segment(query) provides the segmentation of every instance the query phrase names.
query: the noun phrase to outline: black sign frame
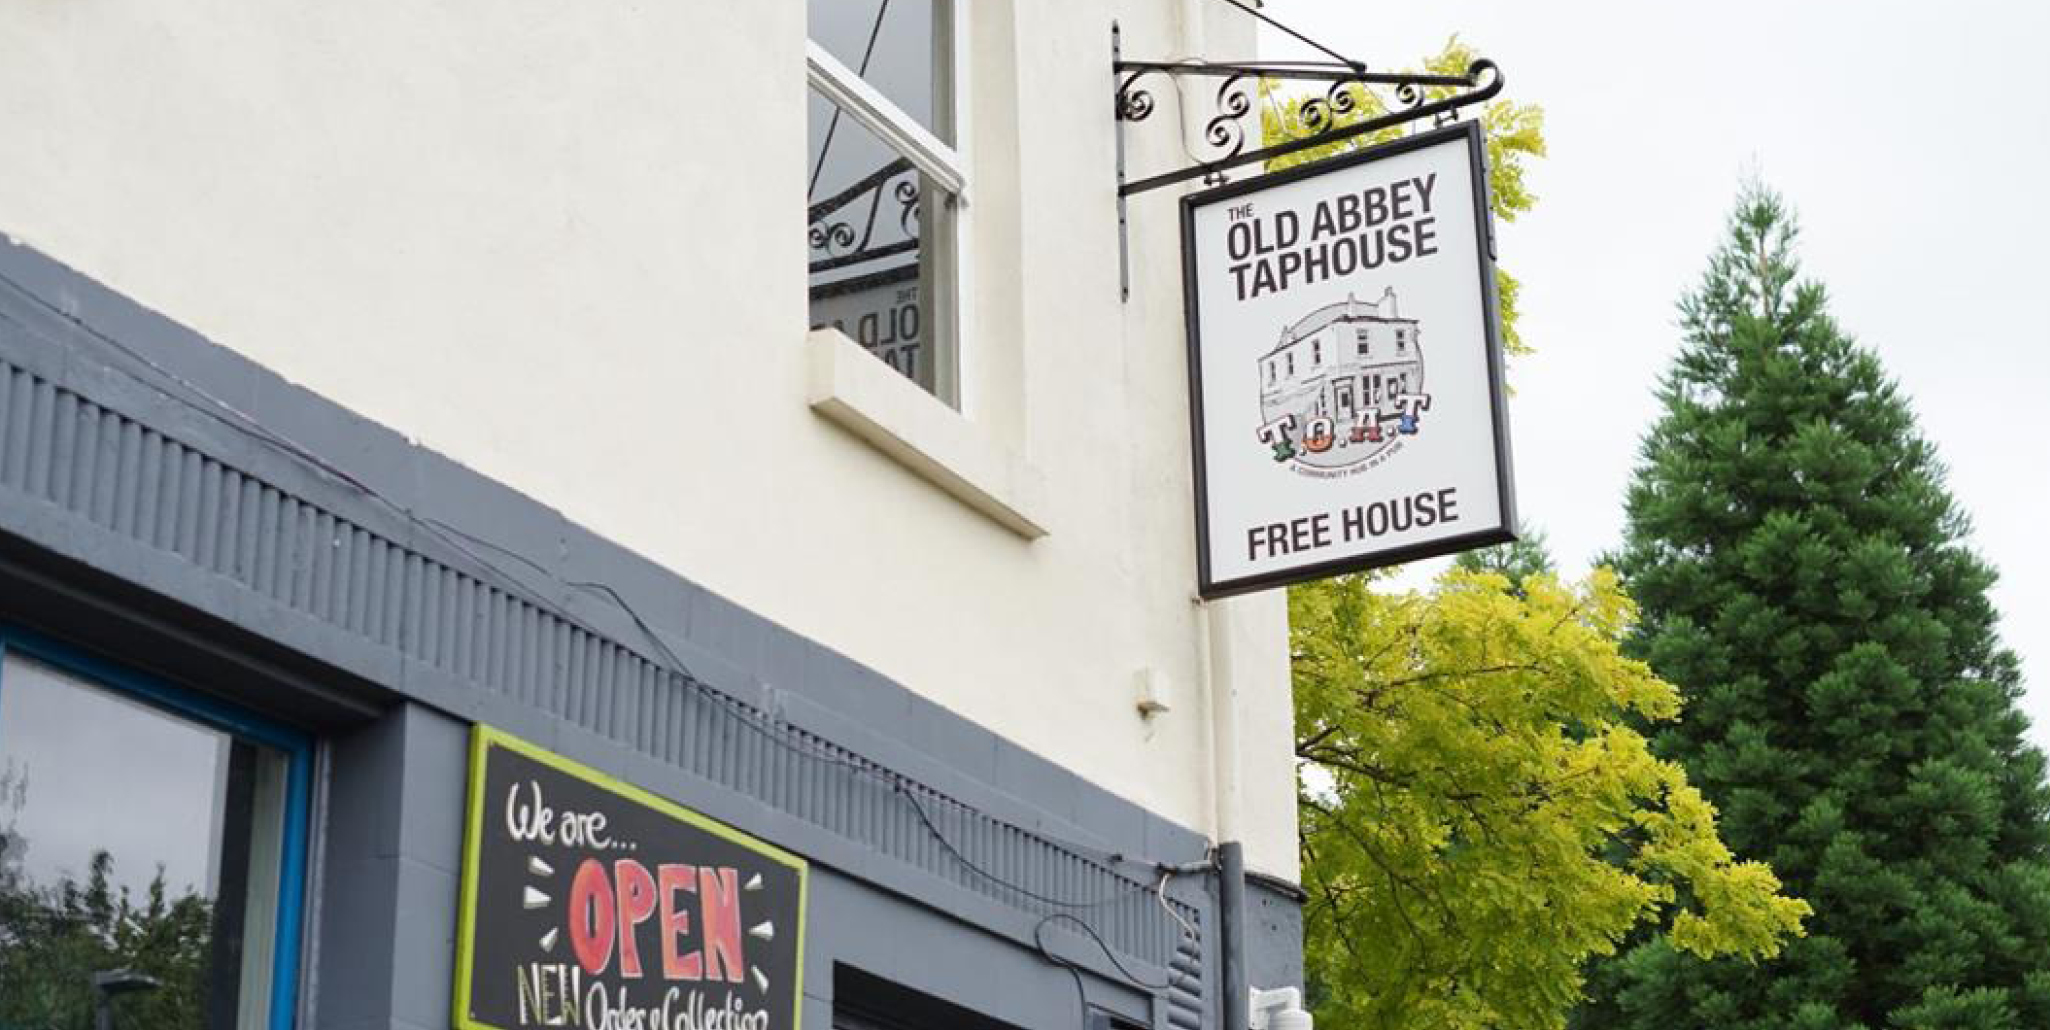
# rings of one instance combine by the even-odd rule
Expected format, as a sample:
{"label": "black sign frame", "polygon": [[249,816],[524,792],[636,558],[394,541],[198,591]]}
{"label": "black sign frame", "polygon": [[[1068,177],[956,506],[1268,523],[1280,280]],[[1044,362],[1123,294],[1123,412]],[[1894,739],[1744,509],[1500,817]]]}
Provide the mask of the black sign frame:
{"label": "black sign frame", "polygon": [[[1499,309],[1492,214],[1489,206],[1483,128],[1477,121],[1464,121],[1320,161],[1190,194],[1181,199],[1182,254],[1198,572],[1198,597],[1212,600],[1518,540]],[[1209,503],[1195,225],[1197,210],[1261,191],[1457,140],[1465,140],[1470,160],[1478,268],[1484,308],[1483,316],[1500,524],[1491,529],[1222,581],[1213,578],[1210,542]]]}

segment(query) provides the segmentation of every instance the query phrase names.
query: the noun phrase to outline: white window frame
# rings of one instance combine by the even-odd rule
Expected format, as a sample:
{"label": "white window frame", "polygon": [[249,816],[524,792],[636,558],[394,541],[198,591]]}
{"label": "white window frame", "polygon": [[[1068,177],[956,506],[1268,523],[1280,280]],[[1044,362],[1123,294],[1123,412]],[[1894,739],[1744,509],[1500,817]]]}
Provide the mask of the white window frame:
{"label": "white window frame", "polygon": [[807,73],[810,86],[890,146],[951,195],[965,202],[967,182],[966,166],[959,152],[933,135],[816,42],[807,39]]}
{"label": "white window frame", "polygon": [[[937,394],[886,366],[841,332],[826,327],[808,333],[809,403],[814,412],[864,440],[905,468],[1028,542],[1048,535],[1048,490],[1043,473],[1024,456],[1018,441],[1002,437],[975,419],[978,389],[1011,390],[1016,383],[981,384],[975,365],[983,353],[971,344],[973,284],[969,240],[973,239],[970,175],[974,121],[970,116],[969,0],[944,0],[945,50],[935,48],[935,59],[945,57],[945,121],[937,122],[954,142],[947,145],[817,44],[807,40],[807,76],[811,88],[906,159],[951,203],[944,233],[928,224],[923,242],[933,248],[932,285],[924,314],[934,333]],[[945,357],[937,345],[945,332]]]}
{"label": "white window frame", "polygon": [[805,40],[808,86],[910,163],[946,196],[933,200],[951,207],[944,231],[932,232],[922,243],[931,248],[931,286],[924,313],[935,367],[934,396],[967,416],[973,410],[974,379],[967,333],[971,281],[969,256],[970,220],[969,142],[972,126],[967,99],[967,0],[935,0],[945,30],[944,53],[936,47],[936,71],[947,106],[943,116],[955,143],[949,146],[814,40]]}

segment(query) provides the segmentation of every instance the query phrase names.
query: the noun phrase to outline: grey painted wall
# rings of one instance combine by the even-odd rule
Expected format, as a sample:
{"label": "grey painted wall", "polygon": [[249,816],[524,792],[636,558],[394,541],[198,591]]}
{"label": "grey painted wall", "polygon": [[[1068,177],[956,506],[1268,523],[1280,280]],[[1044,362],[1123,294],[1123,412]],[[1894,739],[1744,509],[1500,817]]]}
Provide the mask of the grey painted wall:
{"label": "grey painted wall", "polygon": [[[1147,863],[1184,863],[1204,854],[1204,838],[1112,795],[836,654],[767,622],[573,525],[557,513],[302,390],[25,248],[0,244],[0,578],[27,590],[0,599],[0,612],[125,657],[137,651],[166,673],[326,731],[332,746],[312,995],[321,1026],[445,1026],[466,723],[486,721],[812,857],[818,889],[807,991],[831,991],[831,961],[860,960],[871,971],[1012,1021],[1058,1026],[1046,997],[1073,995],[1068,976],[1027,947],[1047,905],[1008,889],[940,847],[899,791],[915,792],[955,847],[1040,895],[1109,901],[1083,911],[1142,978],[1182,977],[1161,999],[1115,986],[1123,978],[1094,946],[1066,929],[1048,933],[1059,952],[1089,971],[1091,999],[1160,1026],[1215,1022],[1204,992],[1217,958],[1162,911]],[[1299,925],[1259,903],[1253,971],[1299,969]],[[1209,883],[1187,876],[1169,885],[1168,903],[1201,932],[1215,911]],[[1008,972],[939,983],[951,957],[972,955]],[[891,937],[932,942],[945,961],[909,963],[901,949],[873,950]],[[884,932],[841,936],[840,919]]]}
{"label": "grey painted wall", "polygon": [[333,738],[328,753],[321,878],[304,1007],[321,1030],[394,1026],[436,1030],[450,1025],[468,726],[415,704],[402,704],[374,722]]}
{"label": "grey painted wall", "polygon": [[1304,982],[1302,894],[1296,886],[1260,876],[1251,876],[1248,881],[1246,900],[1247,934],[1246,968],[1249,985],[1264,988],[1302,986]]}

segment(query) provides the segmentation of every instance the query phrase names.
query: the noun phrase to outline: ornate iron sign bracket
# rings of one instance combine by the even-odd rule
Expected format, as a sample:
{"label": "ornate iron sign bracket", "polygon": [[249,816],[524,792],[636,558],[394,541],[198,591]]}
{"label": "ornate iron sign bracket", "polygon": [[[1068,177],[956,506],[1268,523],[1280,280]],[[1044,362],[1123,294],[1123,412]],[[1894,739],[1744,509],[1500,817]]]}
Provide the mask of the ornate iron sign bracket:
{"label": "ornate iron sign bracket", "polygon": [[[1430,118],[1435,126],[1456,119],[1460,109],[1488,101],[1500,93],[1506,81],[1493,61],[1476,59],[1461,76],[1368,71],[1364,64],[1349,61],[1287,62],[1128,61],[1122,58],[1119,28],[1113,24],[1114,115],[1119,124],[1116,151],[1122,295],[1129,296],[1129,259],[1126,246],[1127,200],[1133,195],[1198,178],[1211,185],[1226,182],[1225,171]],[[1193,163],[1175,170],[1131,179],[1126,166],[1126,124],[1146,121],[1157,107],[1152,87],[1156,76],[1171,82],[1183,106],[1181,131],[1200,119],[1202,155],[1184,141],[1181,147]],[[1263,127],[1254,110],[1265,82],[1316,83],[1324,93],[1300,100],[1296,118],[1286,128],[1289,138],[1247,150],[1248,118],[1254,118],[1253,133]],[[1343,119],[1361,110],[1367,96],[1381,100],[1382,113],[1351,122]],[[1183,78],[1205,80],[1195,95],[1205,97],[1208,109],[1197,109],[1190,91],[1183,89]]]}

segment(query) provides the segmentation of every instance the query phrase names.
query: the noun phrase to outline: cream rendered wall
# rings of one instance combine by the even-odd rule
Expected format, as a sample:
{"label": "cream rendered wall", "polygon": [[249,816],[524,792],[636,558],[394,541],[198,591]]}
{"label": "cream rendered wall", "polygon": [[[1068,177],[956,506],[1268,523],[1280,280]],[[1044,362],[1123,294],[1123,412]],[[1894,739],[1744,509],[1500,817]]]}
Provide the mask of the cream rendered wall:
{"label": "cream rendered wall", "polygon": [[[1133,205],[1134,297],[1118,300],[1108,27],[1122,19],[1128,56],[1252,55],[1251,23],[1225,5],[1163,0],[962,0],[970,27],[971,295],[965,359],[968,428],[1022,454],[1046,477],[1045,538],[1027,542],[813,413],[806,404],[804,4],[528,0],[185,0],[17,0],[0,6],[0,228],[298,382],[565,511],[568,516],[1174,820],[1244,839],[1253,867],[1292,879],[1296,863],[1284,605],[1278,592],[1200,608],[1190,600],[1194,580],[1177,219],[1172,188]],[[1160,168],[1177,160],[1170,119],[1159,115],[1131,136],[1134,166]],[[1148,722],[1134,712],[1133,676],[1145,668],[1174,686],[1175,709]],[[1218,755],[1206,675],[1225,676],[1238,755]]]}

